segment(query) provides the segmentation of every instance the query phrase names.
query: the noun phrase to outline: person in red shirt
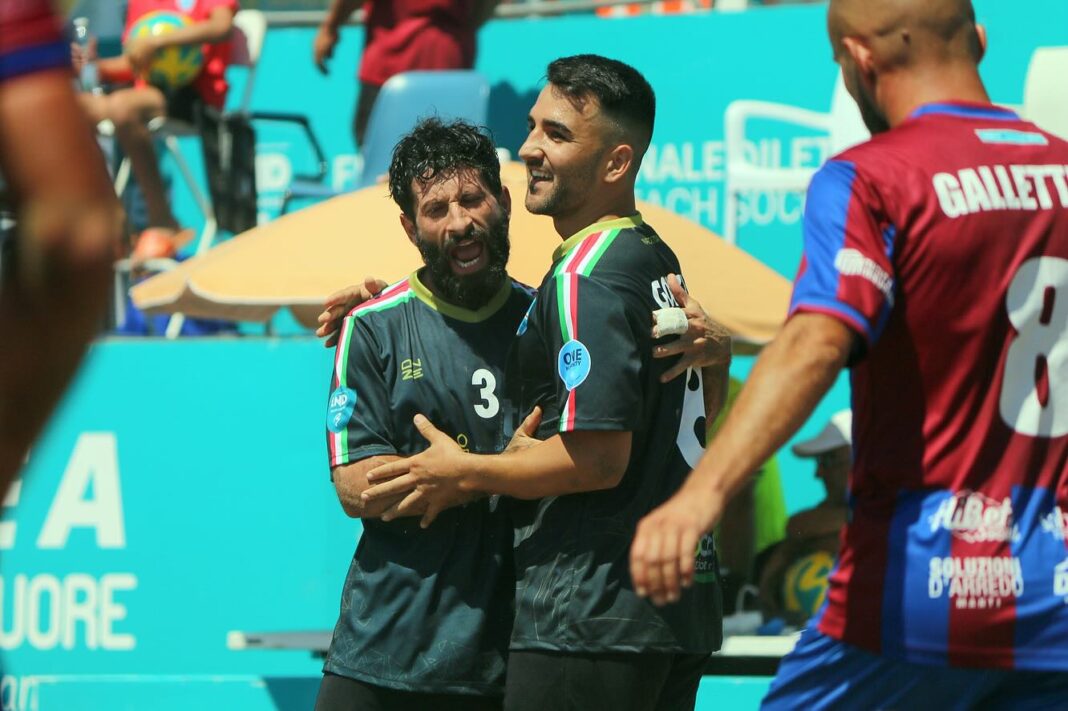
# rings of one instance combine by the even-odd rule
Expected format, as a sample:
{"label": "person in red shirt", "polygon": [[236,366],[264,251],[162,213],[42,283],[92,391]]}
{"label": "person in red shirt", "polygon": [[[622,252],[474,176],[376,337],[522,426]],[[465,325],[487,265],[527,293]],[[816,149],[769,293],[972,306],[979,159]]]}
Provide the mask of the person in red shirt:
{"label": "person in red shirt", "polygon": [[977,68],[986,44],[970,0],[830,0],[827,19],[833,54],[872,138],[833,157],[815,174],[808,190],[802,230],[805,247],[786,324],[762,353],[731,415],[677,495],[639,522],[631,554],[632,583],[658,605],[672,599],[693,579],[693,548],[750,471],[795,432],[846,365],[851,368],[853,465],[849,474],[849,512],[823,607],[782,662],[762,708],[1061,708],[1068,697],[1068,275],[1068,143],[990,101]]}
{"label": "person in red shirt", "polygon": [[[476,29],[491,16],[497,0],[368,0],[363,5],[365,13],[365,44],[358,74],[360,84],[353,121],[353,133],[356,145],[361,147],[372,106],[382,85],[392,76],[405,71],[467,69],[473,66],[476,49]],[[314,61],[321,72],[326,73],[326,60],[330,58],[339,39],[338,30],[359,5],[361,0],[332,0],[313,44]]]}
{"label": "person in red shirt", "polygon": [[[132,86],[106,94],[82,94],[82,102],[93,125],[105,119],[113,121],[118,140],[131,163],[131,167],[144,196],[148,214],[149,226],[168,231],[177,239],[184,239],[168,202],[148,124],[150,120],[165,115],[192,121],[194,105],[198,102],[222,109],[228,87],[224,75],[230,54],[229,39],[239,0],[129,0],[124,35],[124,48],[122,56],[98,60],[100,78],[113,82],[132,82]],[[149,84],[142,78],[156,53],[167,47],[201,44],[205,62],[199,76],[188,86],[166,92]],[[179,12],[191,18],[192,24],[158,36],[127,38],[132,27],[142,16],[155,11]],[[75,68],[87,59],[74,52]]]}

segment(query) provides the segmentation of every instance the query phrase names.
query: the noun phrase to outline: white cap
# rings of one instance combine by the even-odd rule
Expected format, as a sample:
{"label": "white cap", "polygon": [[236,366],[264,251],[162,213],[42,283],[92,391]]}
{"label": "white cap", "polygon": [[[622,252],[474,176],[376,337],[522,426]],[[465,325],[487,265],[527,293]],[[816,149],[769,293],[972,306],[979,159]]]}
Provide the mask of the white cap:
{"label": "white cap", "polygon": [[852,411],[847,409],[835,413],[819,435],[811,439],[800,442],[791,447],[794,454],[800,457],[815,457],[819,455],[844,446],[851,446]]}

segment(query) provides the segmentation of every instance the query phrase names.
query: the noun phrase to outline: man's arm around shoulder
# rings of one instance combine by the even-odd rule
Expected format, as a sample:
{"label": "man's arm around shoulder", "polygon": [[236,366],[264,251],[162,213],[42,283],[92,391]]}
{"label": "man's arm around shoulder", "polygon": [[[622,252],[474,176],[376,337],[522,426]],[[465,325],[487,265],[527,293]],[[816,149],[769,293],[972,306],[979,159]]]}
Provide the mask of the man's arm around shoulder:
{"label": "man's arm around shoulder", "polygon": [[615,488],[620,482],[629,463],[632,435],[630,431],[607,431],[598,430],[561,433],[527,448],[508,454],[493,456],[470,455],[469,465],[462,469],[466,488],[486,494],[501,494],[523,499],[530,499]]}

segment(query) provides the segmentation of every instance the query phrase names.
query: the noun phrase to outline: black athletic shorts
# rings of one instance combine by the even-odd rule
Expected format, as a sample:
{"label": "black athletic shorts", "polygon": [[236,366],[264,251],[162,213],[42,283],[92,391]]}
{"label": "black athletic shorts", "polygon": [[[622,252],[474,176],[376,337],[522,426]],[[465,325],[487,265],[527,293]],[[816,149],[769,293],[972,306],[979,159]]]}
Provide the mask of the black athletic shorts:
{"label": "black athletic shorts", "polygon": [[500,697],[486,697],[458,694],[439,694],[402,691],[373,685],[327,672],[322,679],[315,706],[315,711],[500,711],[502,702]]}
{"label": "black athletic shorts", "polygon": [[698,686],[709,657],[705,655],[659,653],[628,653],[582,654],[527,651],[512,651],[509,655],[504,706],[505,711],[587,711],[598,709],[613,711],[689,711],[694,708]]}

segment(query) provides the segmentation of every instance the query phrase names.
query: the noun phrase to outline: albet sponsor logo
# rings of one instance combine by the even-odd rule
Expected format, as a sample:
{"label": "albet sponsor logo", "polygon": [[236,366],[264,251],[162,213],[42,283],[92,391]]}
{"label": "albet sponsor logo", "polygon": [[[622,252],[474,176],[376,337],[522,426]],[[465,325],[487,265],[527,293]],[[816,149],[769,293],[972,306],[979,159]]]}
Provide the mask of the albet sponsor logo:
{"label": "albet sponsor logo", "polygon": [[950,531],[955,538],[971,543],[992,541],[1003,542],[1019,540],[1020,534],[1014,518],[1011,502],[1008,498],[998,501],[980,493],[966,490],[955,493],[944,501],[929,519],[932,532],[941,529]]}
{"label": "albet sponsor logo", "polygon": [[1068,536],[1068,513],[1056,505],[1047,515],[1042,518],[1041,523],[1042,530],[1051,535],[1058,540],[1065,540]]}

